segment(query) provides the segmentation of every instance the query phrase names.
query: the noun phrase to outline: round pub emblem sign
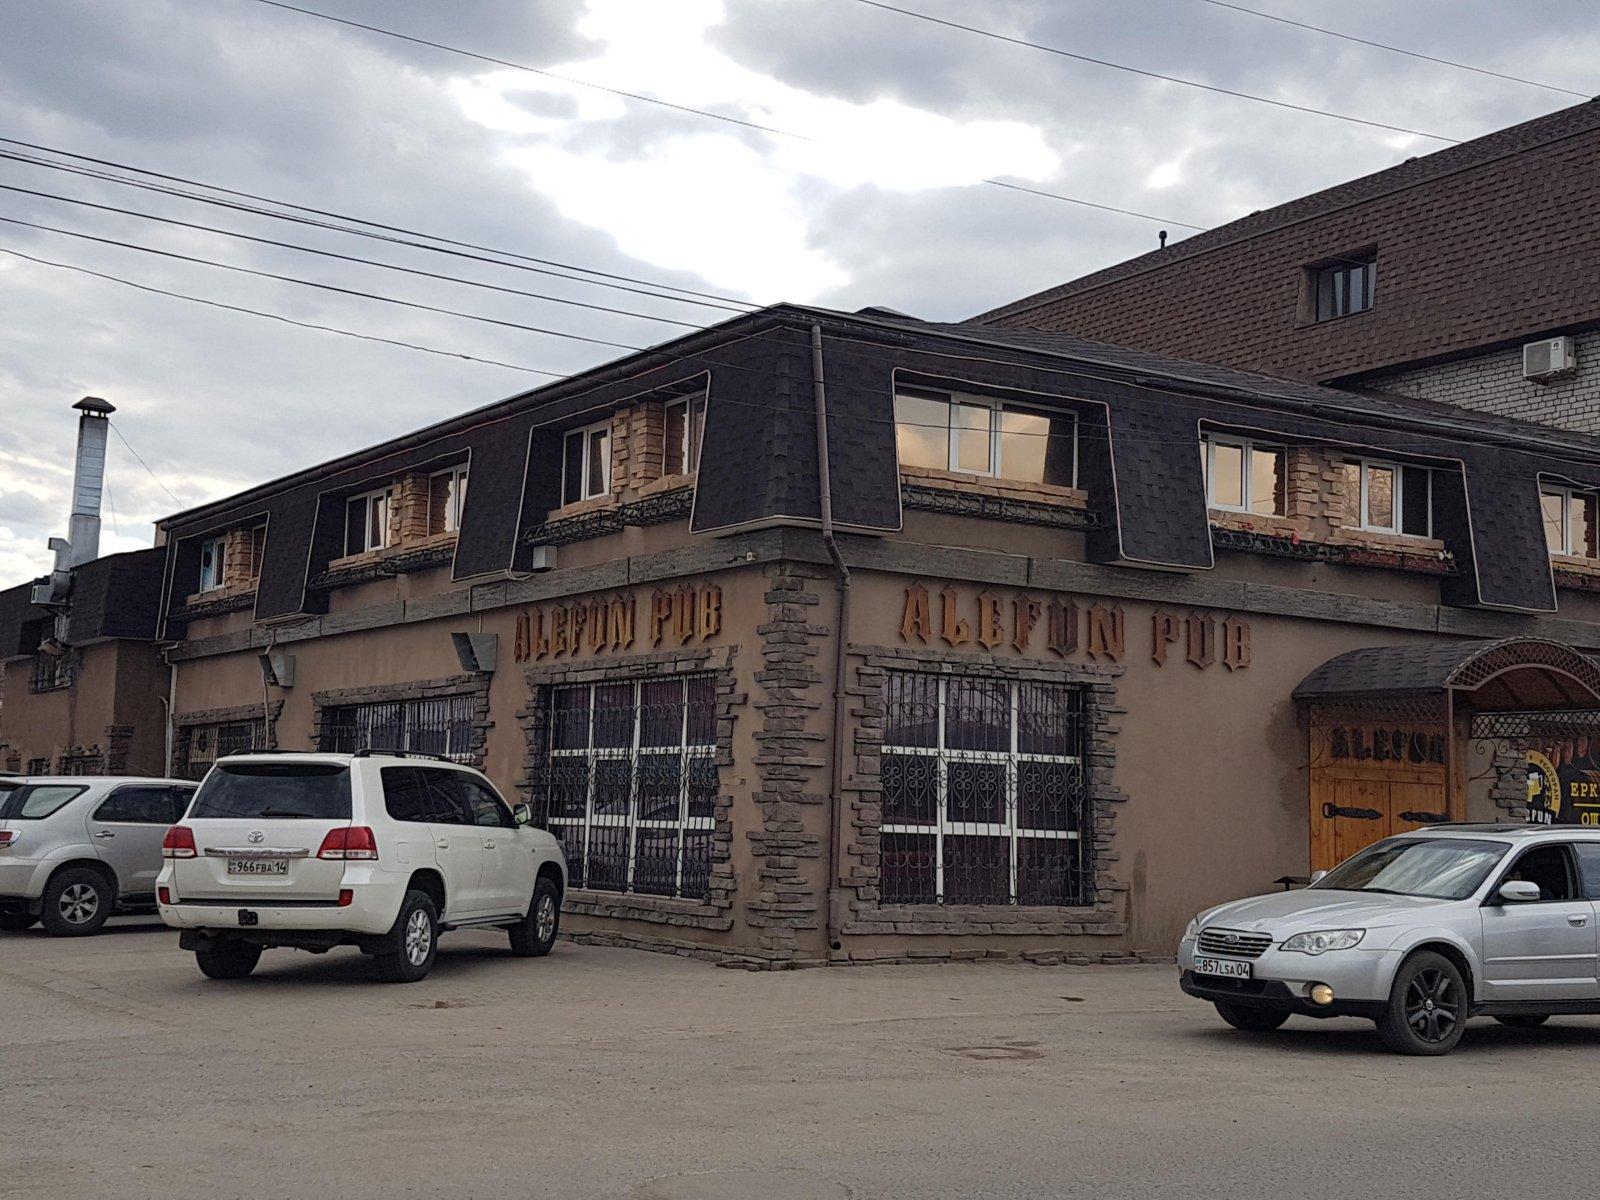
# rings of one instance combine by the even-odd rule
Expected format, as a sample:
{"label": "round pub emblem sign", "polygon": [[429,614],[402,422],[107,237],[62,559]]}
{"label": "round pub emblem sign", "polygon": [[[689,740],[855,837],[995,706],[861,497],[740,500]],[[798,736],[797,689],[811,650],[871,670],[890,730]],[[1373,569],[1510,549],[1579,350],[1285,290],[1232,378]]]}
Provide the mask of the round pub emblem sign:
{"label": "round pub emblem sign", "polygon": [[1539,750],[1529,750],[1528,755],[1527,785],[1528,793],[1528,819],[1530,823],[1553,824],[1560,820],[1561,798],[1560,782],[1556,769],[1547,756]]}

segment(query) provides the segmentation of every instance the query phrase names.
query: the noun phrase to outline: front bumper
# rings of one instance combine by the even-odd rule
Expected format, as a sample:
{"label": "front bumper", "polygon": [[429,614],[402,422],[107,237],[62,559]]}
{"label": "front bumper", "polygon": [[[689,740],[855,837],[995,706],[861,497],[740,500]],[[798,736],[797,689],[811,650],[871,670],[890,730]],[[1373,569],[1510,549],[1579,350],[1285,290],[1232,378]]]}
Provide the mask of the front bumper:
{"label": "front bumper", "polygon": [[[1281,951],[1275,943],[1255,959],[1249,959],[1251,978],[1243,981],[1193,973],[1194,941],[1185,939],[1178,948],[1177,963],[1186,978],[1192,977],[1193,986],[1183,986],[1187,993],[1212,1000],[1220,999],[1269,1007],[1293,1006],[1289,1010],[1314,1015],[1350,1015],[1350,1005],[1375,1011],[1387,1003],[1393,978],[1403,956],[1397,951],[1362,947],[1313,955]],[[1314,1006],[1305,998],[1310,986],[1323,982],[1334,990],[1335,1002],[1332,1006]]]}
{"label": "front bumper", "polygon": [[1385,1007],[1385,1001],[1337,999],[1330,1005],[1316,1005],[1282,981],[1261,979],[1241,980],[1210,976],[1198,976],[1187,969],[1180,973],[1180,988],[1187,994],[1206,1001],[1229,1003],[1244,1007],[1286,1012],[1318,1018],[1353,1016],[1375,1019]]}

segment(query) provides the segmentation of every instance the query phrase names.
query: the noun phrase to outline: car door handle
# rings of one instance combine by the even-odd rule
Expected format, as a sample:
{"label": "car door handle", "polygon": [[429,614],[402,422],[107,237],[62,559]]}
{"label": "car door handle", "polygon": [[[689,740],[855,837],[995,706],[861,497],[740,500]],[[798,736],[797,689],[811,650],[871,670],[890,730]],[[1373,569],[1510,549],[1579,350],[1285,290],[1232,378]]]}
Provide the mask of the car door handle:
{"label": "car door handle", "polygon": [[482,844],[485,849],[492,849],[496,847],[496,841],[493,839],[484,839]]}
{"label": "car door handle", "polygon": [[1587,924],[1588,920],[1587,916],[1574,914],[1567,917],[1567,921],[1570,926],[1577,927],[1581,927]]}
{"label": "car door handle", "polygon": [[436,839],[436,848],[448,849],[450,845],[449,839]]}
{"label": "car door handle", "polygon": [[104,830],[98,831],[93,835],[97,838],[104,839],[114,838],[116,835],[114,831]]}

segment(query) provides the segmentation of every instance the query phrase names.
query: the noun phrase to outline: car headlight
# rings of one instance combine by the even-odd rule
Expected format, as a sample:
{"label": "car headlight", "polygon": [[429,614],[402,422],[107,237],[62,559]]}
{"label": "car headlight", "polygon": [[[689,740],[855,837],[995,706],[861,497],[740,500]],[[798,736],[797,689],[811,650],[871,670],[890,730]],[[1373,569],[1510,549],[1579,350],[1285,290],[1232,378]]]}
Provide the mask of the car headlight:
{"label": "car headlight", "polygon": [[1280,950],[1287,952],[1297,952],[1312,955],[1319,955],[1329,951],[1351,949],[1363,940],[1365,929],[1337,929],[1304,932],[1291,936],[1281,944]]}
{"label": "car headlight", "polygon": [[1186,941],[1192,940],[1197,936],[1199,925],[1199,918],[1197,917],[1190,921],[1183,932],[1181,940]]}

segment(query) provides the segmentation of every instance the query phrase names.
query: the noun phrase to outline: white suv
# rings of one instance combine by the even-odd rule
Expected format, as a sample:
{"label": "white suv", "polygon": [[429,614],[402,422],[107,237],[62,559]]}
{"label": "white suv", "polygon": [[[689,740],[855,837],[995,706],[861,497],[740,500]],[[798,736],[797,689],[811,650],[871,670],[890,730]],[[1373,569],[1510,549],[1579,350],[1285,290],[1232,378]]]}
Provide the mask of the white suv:
{"label": "white suv", "polygon": [[238,979],[252,972],[264,948],[287,946],[321,953],[337,945],[354,945],[375,958],[381,977],[394,983],[420,980],[433,967],[438,932],[465,927],[507,928],[514,953],[531,957],[549,953],[556,936],[567,867],[555,836],[530,826],[527,806],[509,807],[480,772],[431,755],[365,750],[354,754],[288,753],[229,756],[211,768],[183,819],[167,831],[156,889],[161,918],[181,932],[180,947],[194,951],[201,971],[211,978]]}

